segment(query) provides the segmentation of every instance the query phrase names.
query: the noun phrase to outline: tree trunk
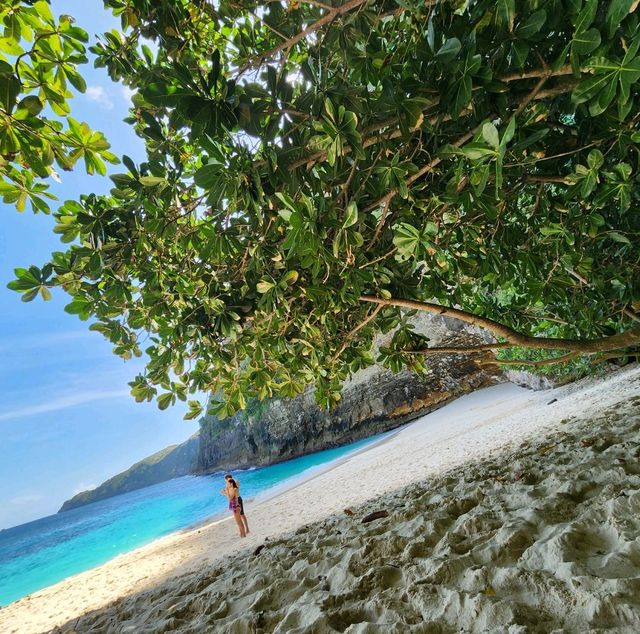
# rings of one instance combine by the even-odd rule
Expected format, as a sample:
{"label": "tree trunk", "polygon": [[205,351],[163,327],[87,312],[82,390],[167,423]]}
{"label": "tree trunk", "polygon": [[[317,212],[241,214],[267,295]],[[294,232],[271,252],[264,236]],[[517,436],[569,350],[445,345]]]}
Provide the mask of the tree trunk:
{"label": "tree trunk", "polygon": [[[498,322],[469,313],[461,310],[432,303],[398,299],[384,299],[371,296],[361,296],[359,300],[386,306],[390,306],[422,311],[451,317],[481,328],[490,332],[495,336],[505,339],[507,344],[528,348],[539,349],[573,351],[583,353],[591,353],[606,352],[622,349],[640,344],[640,328],[636,328],[614,335],[591,340],[580,340],[537,337],[526,335]],[[504,343],[482,345],[482,347],[456,350],[454,352],[473,352],[481,350],[510,347]],[[432,353],[452,351],[449,349],[441,349],[433,348],[428,350]]]}

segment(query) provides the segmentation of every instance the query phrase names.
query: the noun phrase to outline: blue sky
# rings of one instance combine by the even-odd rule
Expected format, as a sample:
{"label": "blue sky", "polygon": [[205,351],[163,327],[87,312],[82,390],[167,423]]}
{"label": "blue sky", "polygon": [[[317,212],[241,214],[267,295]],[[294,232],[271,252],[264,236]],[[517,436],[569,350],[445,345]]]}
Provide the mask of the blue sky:
{"label": "blue sky", "polygon": [[[0,201],[3,222],[0,226],[0,529],[16,525],[56,512],[63,501],[78,491],[95,486],[138,460],[173,443],[182,442],[197,429],[197,422],[181,420],[185,410],[182,404],[161,413],[153,403],[137,404],[129,395],[128,383],[142,367],[142,360],[125,362],[112,354],[110,345],[100,334],[88,331],[88,324],[62,310],[69,299],[62,291],[55,292],[52,301],[21,302],[18,294],[8,290],[5,285],[14,278],[13,268],[46,262],[51,252],[65,247],[52,232],[53,218],[28,212],[21,214]],[[88,84],[87,92],[72,99],[72,116],[105,133],[117,155],[128,154],[138,161],[143,155],[142,145],[122,119],[126,116],[131,94],[122,86],[112,83],[104,69],[94,69],[91,64],[81,67]],[[96,34],[119,26],[119,22],[103,9],[101,0],[52,0],[54,14],[72,14],[94,41]],[[106,193],[111,181],[98,176],[85,176],[80,165],[72,174],[61,172],[62,183],[52,188],[62,201],[89,192]],[[110,166],[112,172],[122,171],[122,167]]]}

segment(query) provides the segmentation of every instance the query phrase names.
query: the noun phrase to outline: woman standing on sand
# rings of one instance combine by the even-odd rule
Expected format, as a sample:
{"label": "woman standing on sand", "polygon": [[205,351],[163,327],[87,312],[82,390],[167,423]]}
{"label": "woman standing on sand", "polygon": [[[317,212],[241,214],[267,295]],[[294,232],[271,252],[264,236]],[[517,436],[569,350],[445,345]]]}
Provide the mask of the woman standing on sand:
{"label": "woman standing on sand", "polygon": [[235,520],[240,532],[240,537],[246,537],[246,531],[241,516],[241,505],[239,501],[239,490],[238,486],[231,476],[226,476],[225,479],[227,483],[226,487],[220,491],[224,495],[229,499],[229,509],[233,514]]}
{"label": "woman standing on sand", "polygon": [[240,482],[236,477],[235,480],[231,474],[225,475],[225,479],[228,487],[230,482],[234,482],[237,489],[238,494],[237,499],[240,510],[240,514],[244,527],[246,535],[250,533],[247,518],[244,510],[244,506],[243,499],[240,494]]}
{"label": "woman standing on sand", "polygon": [[235,482],[238,489],[238,503],[240,506],[240,517],[244,526],[244,531],[248,536],[249,532],[249,523],[245,514],[244,509],[244,502],[240,493],[240,481],[238,478],[234,478],[229,472],[224,478],[227,482],[232,479]]}

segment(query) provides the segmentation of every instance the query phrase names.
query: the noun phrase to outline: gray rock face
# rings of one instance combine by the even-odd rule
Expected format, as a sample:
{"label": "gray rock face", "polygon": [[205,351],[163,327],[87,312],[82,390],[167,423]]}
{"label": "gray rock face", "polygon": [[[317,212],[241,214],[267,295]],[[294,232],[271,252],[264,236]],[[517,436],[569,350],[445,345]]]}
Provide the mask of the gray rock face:
{"label": "gray rock face", "polygon": [[523,370],[513,370],[509,369],[504,372],[505,378],[514,384],[536,391],[549,389],[555,387],[556,383],[551,378],[535,374],[535,373]]}
{"label": "gray rock face", "polygon": [[[428,357],[428,375],[420,376],[406,370],[396,374],[377,365],[357,373],[345,384],[342,400],[334,411],[321,410],[315,403],[312,389],[294,399],[257,404],[253,411],[243,412],[221,421],[214,417],[201,419],[198,472],[205,473],[225,468],[263,465],[285,460],[311,452],[347,443],[373,434],[391,429],[437,408],[465,393],[501,380],[495,368],[479,366],[469,355],[438,355]],[[416,330],[430,337],[430,346],[480,344],[488,341],[482,332],[445,317],[425,315],[416,318]],[[381,338],[377,345],[384,345],[387,338]]]}
{"label": "gray rock face", "polygon": [[[428,374],[422,377],[406,370],[396,374],[379,366],[373,366],[357,373],[345,384],[341,403],[332,411],[323,410],[316,406],[311,389],[293,400],[253,403],[249,410],[222,421],[214,417],[205,417],[200,422],[200,432],[181,445],[170,447],[133,465],[130,469],[111,478],[93,490],[80,493],[64,503],[60,510],[64,511],[186,474],[211,472],[222,469],[271,464],[315,451],[340,445],[391,429],[431,411],[467,392],[502,380],[495,367],[479,366],[470,355],[439,355],[428,357]],[[456,345],[474,345],[490,341],[482,331],[471,328],[459,321],[440,316],[420,315],[414,321],[417,331],[429,337],[431,346]],[[378,347],[387,344],[391,335],[378,339]]]}

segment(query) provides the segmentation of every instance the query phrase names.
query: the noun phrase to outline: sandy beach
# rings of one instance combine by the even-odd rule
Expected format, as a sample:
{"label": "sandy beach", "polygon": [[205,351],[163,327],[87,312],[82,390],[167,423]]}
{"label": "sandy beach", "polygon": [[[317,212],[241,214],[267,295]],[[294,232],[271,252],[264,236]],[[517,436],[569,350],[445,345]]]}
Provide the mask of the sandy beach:
{"label": "sandy beach", "polygon": [[[25,633],[49,631],[80,632],[350,632],[533,632],[640,631],[640,367],[629,367],[601,379],[589,379],[552,390],[535,392],[506,383],[467,395],[405,427],[384,442],[341,461],[276,496],[246,505],[252,534],[241,541],[230,518],[215,520],[164,538],[20,600],[0,610],[0,633]],[[385,516],[363,523],[370,513],[379,511]]]}

